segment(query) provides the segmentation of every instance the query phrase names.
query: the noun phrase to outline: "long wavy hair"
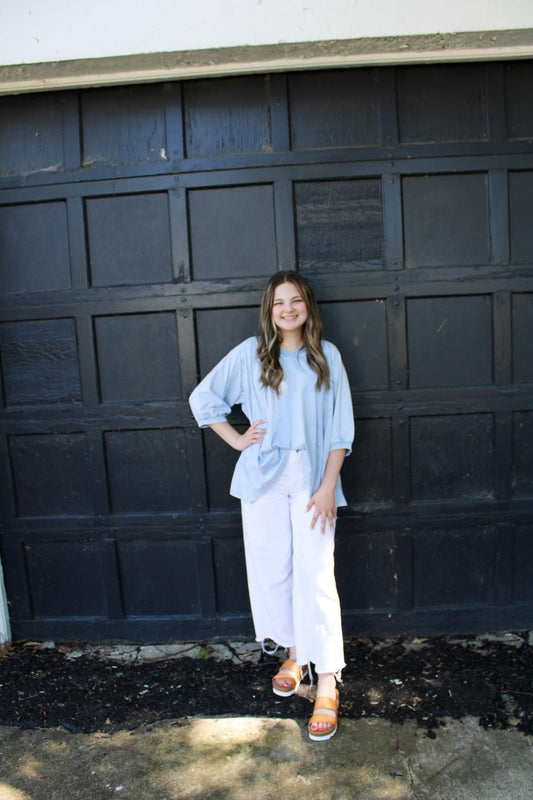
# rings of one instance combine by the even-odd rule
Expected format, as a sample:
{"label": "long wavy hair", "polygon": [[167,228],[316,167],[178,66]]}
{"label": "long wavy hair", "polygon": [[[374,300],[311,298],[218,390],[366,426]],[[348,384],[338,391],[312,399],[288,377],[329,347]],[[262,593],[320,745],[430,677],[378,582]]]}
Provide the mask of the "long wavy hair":
{"label": "long wavy hair", "polygon": [[307,280],[294,271],[279,271],[270,278],[264,290],[260,310],[261,333],[259,337],[257,352],[261,366],[261,382],[263,386],[272,388],[279,394],[280,386],[283,379],[283,370],[280,364],[280,349],[282,338],[279,331],[272,320],[272,310],[275,292],[278,286],[285,283],[290,283],[296,286],[307,306],[308,315],[302,331],[308,363],[317,375],[316,390],[330,387],[330,374],[328,365],[322,350],[323,327],[320,318],[317,303],[310,285]]}

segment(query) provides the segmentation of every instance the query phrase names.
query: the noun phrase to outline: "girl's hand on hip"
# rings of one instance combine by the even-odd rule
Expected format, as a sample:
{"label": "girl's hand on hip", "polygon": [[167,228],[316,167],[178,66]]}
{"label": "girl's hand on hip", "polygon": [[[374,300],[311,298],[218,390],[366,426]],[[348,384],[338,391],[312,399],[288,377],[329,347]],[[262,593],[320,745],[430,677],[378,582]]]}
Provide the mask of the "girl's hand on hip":
{"label": "girl's hand on hip", "polygon": [[246,449],[251,445],[261,443],[266,433],[265,429],[258,427],[263,424],[264,424],[265,420],[257,420],[251,424],[251,425],[244,433],[239,435],[233,447],[240,452]]}
{"label": "girl's hand on hip", "polygon": [[335,522],[337,515],[337,511],[335,503],[335,490],[328,487],[320,487],[312,496],[305,510],[308,511],[314,506],[314,512],[311,521],[311,529],[314,529],[316,523],[320,518],[320,525],[321,533],[324,534],[326,529],[326,520],[329,524],[330,530],[334,530]]}

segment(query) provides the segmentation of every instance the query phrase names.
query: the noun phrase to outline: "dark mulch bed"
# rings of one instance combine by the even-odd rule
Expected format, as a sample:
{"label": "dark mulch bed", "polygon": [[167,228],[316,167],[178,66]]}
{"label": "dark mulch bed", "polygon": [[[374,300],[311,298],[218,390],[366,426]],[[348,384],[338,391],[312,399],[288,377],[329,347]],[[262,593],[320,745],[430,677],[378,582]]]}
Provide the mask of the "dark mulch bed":
{"label": "dark mulch bed", "polygon": [[[73,732],[115,731],[170,718],[189,716],[242,715],[307,718],[310,712],[310,702],[302,696],[279,700],[271,691],[271,678],[279,659],[263,655],[257,664],[184,657],[173,660],[119,664],[87,654],[68,660],[68,646],[45,649],[26,643],[17,643],[0,649],[0,724],[24,727],[63,727]],[[385,641],[362,639],[346,641],[346,667],[341,694],[341,713],[344,718],[379,717],[400,723],[413,718],[432,738],[445,717],[458,718],[473,716],[486,728],[515,728],[527,735],[533,734],[533,647],[528,644],[527,633],[517,633],[500,642],[473,636],[457,640],[441,637],[410,641],[399,638]]]}

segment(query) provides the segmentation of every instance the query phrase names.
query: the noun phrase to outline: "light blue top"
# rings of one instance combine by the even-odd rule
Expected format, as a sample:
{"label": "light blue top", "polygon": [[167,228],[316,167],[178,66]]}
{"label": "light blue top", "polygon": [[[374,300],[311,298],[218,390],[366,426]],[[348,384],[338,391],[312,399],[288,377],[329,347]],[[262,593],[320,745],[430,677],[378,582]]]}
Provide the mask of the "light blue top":
{"label": "light blue top", "polygon": [[[230,351],[209,373],[192,392],[189,401],[196,420],[200,427],[206,427],[214,423],[225,421],[233,405],[240,404],[250,423],[263,418],[266,435],[261,443],[253,444],[242,452],[236,465],[230,489],[233,496],[252,502],[270,488],[279,476],[292,449],[306,449],[310,463],[312,479],[311,492],[317,491],[323,477],[329,452],[336,449],[344,449],[350,454],[354,433],[354,424],[351,394],[346,373],[338,349],[331,343],[323,340],[322,348],[330,369],[330,388],[316,390],[316,374],[308,364],[305,348],[291,352],[281,349],[280,361],[284,374],[279,395],[272,388],[262,387],[256,337],[250,337]],[[336,488],[335,498],[337,506],[346,505],[339,477]]]}

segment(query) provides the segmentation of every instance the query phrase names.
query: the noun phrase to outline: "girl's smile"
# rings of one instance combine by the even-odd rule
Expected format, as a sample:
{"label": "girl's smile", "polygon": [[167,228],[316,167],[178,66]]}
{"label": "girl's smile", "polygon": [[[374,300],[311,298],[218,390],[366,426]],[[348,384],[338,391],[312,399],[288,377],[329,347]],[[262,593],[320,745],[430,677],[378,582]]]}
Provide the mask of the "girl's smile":
{"label": "girl's smile", "polygon": [[293,283],[286,282],[278,286],[275,291],[272,309],[272,320],[275,325],[280,331],[283,339],[283,332],[288,333],[294,333],[298,332],[301,336],[301,329],[307,320],[308,314],[308,308],[297,287]]}

